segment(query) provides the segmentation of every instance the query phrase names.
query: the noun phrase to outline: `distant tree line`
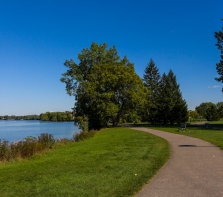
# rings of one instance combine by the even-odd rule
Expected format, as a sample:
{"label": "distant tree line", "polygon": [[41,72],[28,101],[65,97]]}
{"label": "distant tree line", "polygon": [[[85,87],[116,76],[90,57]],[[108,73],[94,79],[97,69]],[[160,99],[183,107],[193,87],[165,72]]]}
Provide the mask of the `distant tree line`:
{"label": "distant tree line", "polygon": [[72,112],[68,111],[64,111],[66,112],[48,112],[42,113],[39,115],[33,115],[17,116],[13,115],[9,116],[10,115],[0,116],[0,120],[33,120],[50,121],[71,121],[73,120],[73,116]]}
{"label": "distant tree line", "polygon": [[176,77],[171,69],[168,74],[164,73],[161,77],[154,62],[151,60],[145,71],[144,79],[142,79],[135,73],[134,64],[130,62],[126,56],[121,59],[115,47],[108,49],[106,43],[102,44],[92,43],[91,47],[82,50],[78,55],[79,63],[75,63],[72,59],[66,60],[64,64],[68,69],[62,76],[61,81],[66,84],[66,91],[71,96],[75,96],[75,104],[73,109],[75,114],[74,121],[82,130],[89,130],[94,129],[98,130],[109,125],[116,126],[119,122],[148,121],[154,124],[170,124],[186,122],[188,118],[188,113],[186,101],[182,97]]}
{"label": "distant tree line", "polygon": [[64,112],[51,112],[41,113],[40,116],[40,120],[43,121],[55,121],[53,122],[60,121],[71,121],[73,120],[73,116],[72,112],[66,111]]}
{"label": "distant tree line", "polygon": [[38,115],[32,115],[18,116],[13,115],[9,116],[10,115],[6,115],[4,116],[0,116],[0,119],[3,120],[39,120],[40,118],[40,116]]}

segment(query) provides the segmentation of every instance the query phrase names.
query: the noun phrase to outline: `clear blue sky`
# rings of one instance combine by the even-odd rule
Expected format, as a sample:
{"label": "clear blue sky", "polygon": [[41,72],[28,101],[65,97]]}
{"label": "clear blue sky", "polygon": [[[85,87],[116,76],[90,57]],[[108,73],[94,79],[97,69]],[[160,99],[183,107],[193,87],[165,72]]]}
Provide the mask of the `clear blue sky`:
{"label": "clear blue sky", "polygon": [[127,55],[130,61],[134,63],[137,74],[141,77],[151,57],[154,61],[162,74],[172,69],[176,75],[183,97],[187,101],[189,109],[193,109],[202,102],[211,102],[216,103],[223,100],[223,94],[221,90],[222,84],[213,80],[217,76],[216,64],[220,59],[220,54],[215,45],[214,32],[221,30],[223,23],[223,0],[168,0],[147,1],[143,0],[114,0],[110,1],[102,0],[84,0],[80,1],[66,0],[6,0],[0,0],[0,115],[19,115],[38,114],[48,111],[60,111],[71,110],[74,104],[74,98],[67,95],[65,89],[65,84],[60,82],[61,74],[65,72],[66,68],[63,64],[66,59],[72,58],[77,62],[77,55],[83,48],[90,47],[92,42],[102,43],[106,42],[110,47],[115,45],[120,56]]}

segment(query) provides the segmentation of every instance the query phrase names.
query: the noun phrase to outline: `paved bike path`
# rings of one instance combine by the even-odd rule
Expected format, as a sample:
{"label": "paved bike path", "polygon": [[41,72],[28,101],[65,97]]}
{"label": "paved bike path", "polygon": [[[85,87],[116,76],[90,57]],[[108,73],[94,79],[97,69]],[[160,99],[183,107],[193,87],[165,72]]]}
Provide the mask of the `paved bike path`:
{"label": "paved bike path", "polygon": [[171,156],[169,160],[152,180],[142,188],[142,190],[134,197],[223,197],[223,151],[217,147],[205,141],[199,139],[177,134],[170,133],[146,128],[131,128],[133,129],[148,132],[155,135],[165,139],[169,142],[171,149]]}

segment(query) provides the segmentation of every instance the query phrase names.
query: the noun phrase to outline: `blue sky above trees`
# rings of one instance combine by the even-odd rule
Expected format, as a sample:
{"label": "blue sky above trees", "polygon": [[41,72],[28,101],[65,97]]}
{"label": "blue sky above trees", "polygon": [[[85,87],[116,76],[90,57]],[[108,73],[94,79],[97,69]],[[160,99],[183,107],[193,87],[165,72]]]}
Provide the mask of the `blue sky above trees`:
{"label": "blue sky above trees", "polygon": [[136,0],[124,1],[104,1],[100,0],[70,1],[65,0],[25,1],[7,0],[0,3],[0,106],[0,115],[15,115],[38,114],[47,111],[64,111],[69,110],[73,107],[74,99],[66,94],[65,85],[60,82],[61,74],[67,70],[63,64],[66,59],[72,58],[77,62],[77,54],[84,48],[88,48],[93,41],[99,44],[105,42],[111,47],[115,44],[120,56],[127,55],[128,59],[135,64],[136,73],[143,78],[144,70],[152,57],[161,74],[172,69],[177,78],[183,97],[187,101],[189,109],[193,109],[203,102],[211,102],[216,103],[223,100],[222,85],[213,79],[217,76],[215,65],[220,60],[220,54],[215,45],[214,31],[220,31],[223,25],[222,18],[223,0],[214,1],[208,0],[198,1],[190,0],[186,1],[172,0],[168,1],[162,0],[152,1]]}

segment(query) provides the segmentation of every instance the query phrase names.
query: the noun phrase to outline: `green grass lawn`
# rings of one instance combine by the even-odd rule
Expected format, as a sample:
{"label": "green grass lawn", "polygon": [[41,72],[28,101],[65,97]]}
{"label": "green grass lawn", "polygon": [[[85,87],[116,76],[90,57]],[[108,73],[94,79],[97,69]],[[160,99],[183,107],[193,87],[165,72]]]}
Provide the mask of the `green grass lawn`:
{"label": "green grass lawn", "polygon": [[187,127],[187,132],[179,132],[177,127],[173,127],[170,126],[166,127],[151,127],[151,128],[163,131],[165,131],[173,133],[185,135],[202,139],[211,143],[217,146],[223,150],[223,130],[207,129],[205,129],[201,127]]}
{"label": "green grass lawn", "polygon": [[117,128],[113,129],[107,129],[99,132],[92,138],[82,142],[75,143],[71,143],[57,147],[44,154],[35,156],[15,163],[11,163],[4,166],[0,165],[0,197],[21,196],[65,196],[80,197],[84,196],[89,197],[117,197],[132,196],[141,189],[146,182],[155,175],[168,159],[170,154],[168,143],[164,140],[144,132],[132,130],[124,128]]}
{"label": "green grass lawn", "polygon": [[210,124],[223,125],[223,119],[221,118],[220,120],[216,121],[208,121],[209,125]]}
{"label": "green grass lawn", "polygon": [[190,124],[202,122],[204,123],[205,122],[210,124],[223,125],[223,118],[219,119],[221,120],[215,121],[207,121],[206,119],[202,119],[201,122],[199,119],[195,120],[195,119],[191,121],[186,122]]}

